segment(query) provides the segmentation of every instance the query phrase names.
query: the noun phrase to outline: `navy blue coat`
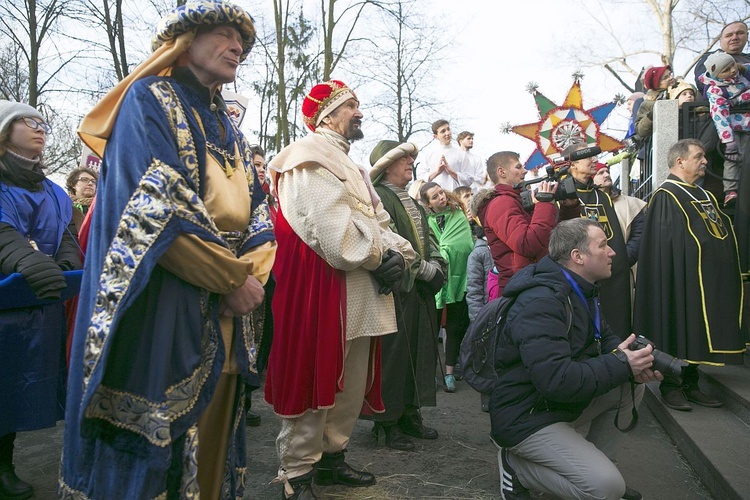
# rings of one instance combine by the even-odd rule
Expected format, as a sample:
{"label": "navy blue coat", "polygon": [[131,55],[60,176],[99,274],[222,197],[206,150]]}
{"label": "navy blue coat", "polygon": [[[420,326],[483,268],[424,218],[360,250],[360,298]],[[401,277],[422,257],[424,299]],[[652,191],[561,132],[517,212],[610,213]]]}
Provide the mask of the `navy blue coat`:
{"label": "navy blue coat", "polygon": [[[629,366],[610,354],[621,342],[602,318],[601,356],[597,348],[591,316],[564,276],[559,265],[546,256],[536,264],[529,265],[514,275],[504,290],[504,295],[517,298],[508,314],[506,325],[500,335],[496,351],[495,366],[498,376],[491,398],[490,409],[493,439],[502,447],[514,446],[538,430],[557,422],[570,422],[576,419],[594,398],[602,395],[628,381],[630,374]],[[589,302],[598,299],[598,288],[569,270]]]}

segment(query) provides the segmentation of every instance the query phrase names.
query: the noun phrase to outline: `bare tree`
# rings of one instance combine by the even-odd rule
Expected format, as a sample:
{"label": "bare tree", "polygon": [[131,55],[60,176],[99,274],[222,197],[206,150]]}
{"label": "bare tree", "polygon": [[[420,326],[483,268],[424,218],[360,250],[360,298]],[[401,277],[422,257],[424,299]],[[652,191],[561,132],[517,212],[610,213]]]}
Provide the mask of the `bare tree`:
{"label": "bare tree", "polygon": [[11,44],[0,47],[0,98],[13,101],[24,102],[28,102],[28,70],[24,67],[21,55]]}
{"label": "bare tree", "polygon": [[[50,40],[66,11],[66,2],[59,0],[0,0],[0,33],[10,40],[15,50],[21,54],[28,72],[28,104],[37,108],[41,96],[59,73],[74,58],[76,54],[63,54]],[[51,55],[43,56],[45,47]]]}
{"label": "bare tree", "polygon": [[88,14],[99,32],[105,32],[107,36],[107,50],[111,58],[117,81],[124,79],[129,73],[126,45],[125,28],[123,9],[123,0],[83,0],[83,11]]}
{"label": "bare tree", "polygon": [[[321,14],[321,22],[323,41],[323,66],[322,71],[324,80],[329,80],[333,72],[345,54],[349,44],[359,39],[352,37],[365,8],[369,5],[379,5],[374,0],[320,0]],[[334,39],[337,33],[337,28],[343,28],[345,32],[339,43],[338,47],[334,47]],[[337,5],[341,7],[340,12],[336,14]]]}
{"label": "bare tree", "polygon": [[437,101],[428,84],[434,76],[434,70],[440,61],[440,54],[450,43],[443,28],[432,24],[422,13],[415,0],[397,0],[380,10],[379,34],[369,40],[373,49],[367,51],[367,59],[362,66],[363,70],[356,72],[365,81],[375,82],[380,90],[369,109],[375,120],[386,128],[390,136],[401,142],[406,142],[413,133],[429,129],[430,117],[435,115],[441,103]]}
{"label": "bare tree", "polygon": [[[602,67],[610,73],[631,93],[635,89],[631,83],[640,73],[644,63],[672,65],[677,74],[687,75],[703,54],[712,49],[719,39],[719,30],[728,22],[738,20],[746,21],[750,16],[748,12],[749,0],[639,0],[626,2],[611,0],[596,2],[589,0],[580,0],[581,12],[587,12],[596,26],[595,30],[581,30],[586,39],[579,39],[570,45],[568,56],[578,67]],[[612,9],[621,9],[628,5],[627,24],[612,14]],[[687,59],[689,63],[674,67],[678,55],[680,62]],[[623,29],[630,25],[639,26],[639,30]],[[643,33],[655,33],[657,36],[644,36]],[[570,39],[570,31],[565,34]]]}
{"label": "bare tree", "polygon": [[265,81],[254,86],[254,90],[264,102],[262,106],[268,116],[272,116],[276,129],[273,134],[265,123],[266,133],[260,136],[268,136],[267,151],[278,151],[292,142],[302,131],[298,119],[303,98],[310,83],[316,81],[319,74],[314,43],[315,39],[316,29],[304,13],[301,4],[290,0],[274,0],[274,40],[258,40],[266,59]]}

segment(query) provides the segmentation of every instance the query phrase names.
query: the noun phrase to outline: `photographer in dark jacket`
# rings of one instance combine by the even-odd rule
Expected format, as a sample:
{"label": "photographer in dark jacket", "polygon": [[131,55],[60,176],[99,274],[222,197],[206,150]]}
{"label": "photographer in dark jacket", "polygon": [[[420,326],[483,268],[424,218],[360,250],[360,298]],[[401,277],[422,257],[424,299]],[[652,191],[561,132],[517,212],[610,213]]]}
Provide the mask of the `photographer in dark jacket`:
{"label": "photographer in dark jacket", "polygon": [[[495,361],[498,377],[490,402],[493,441],[500,447],[501,491],[503,499],[528,499],[530,489],[565,498],[641,498],[639,493],[628,488],[613,462],[623,434],[615,428],[627,430],[633,420],[632,408],[641,402],[644,387],[635,383],[663,377],[650,369],[653,359],[651,346],[634,352],[627,348],[636,338],[632,334],[623,342],[613,333],[600,312],[597,281],[610,277],[614,251],[608,246],[604,231],[592,220],[579,218],[559,223],[551,234],[548,256],[518,272],[505,287],[504,296],[516,297],[498,341]],[[576,431],[589,424],[590,428],[586,437]]]}

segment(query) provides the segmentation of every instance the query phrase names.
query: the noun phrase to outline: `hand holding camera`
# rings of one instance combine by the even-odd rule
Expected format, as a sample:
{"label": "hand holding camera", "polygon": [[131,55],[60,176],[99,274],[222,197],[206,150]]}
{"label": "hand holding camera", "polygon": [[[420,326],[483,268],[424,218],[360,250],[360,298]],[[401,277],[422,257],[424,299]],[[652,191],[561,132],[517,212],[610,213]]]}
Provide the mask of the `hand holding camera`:
{"label": "hand holding camera", "polygon": [[644,336],[640,335],[631,334],[625,341],[618,346],[627,356],[636,382],[647,382],[655,379],[662,380],[664,375],[669,375],[675,377],[680,377],[682,371],[687,365],[687,363],[655,348],[655,344]]}
{"label": "hand holding camera", "polygon": [[551,202],[555,200],[555,194],[558,187],[558,183],[554,181],[542,181],[536,189],[531,192],[532,199],[534,204],[541,202]]}

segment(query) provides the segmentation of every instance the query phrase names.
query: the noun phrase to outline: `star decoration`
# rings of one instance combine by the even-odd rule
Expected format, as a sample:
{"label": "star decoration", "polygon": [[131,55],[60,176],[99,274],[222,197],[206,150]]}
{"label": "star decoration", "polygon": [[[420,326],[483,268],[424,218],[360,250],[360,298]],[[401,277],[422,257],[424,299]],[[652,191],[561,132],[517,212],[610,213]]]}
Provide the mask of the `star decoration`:
{"label": "star decoration", "polygon": [[562,105],[558,105],[537,91],[536,86],[527,85],[527,90],[534,95],[540,118],[538,122],[512,127],[512,131],[535,142],[537,147],[525,163],[525,168],[529,170],[547,164],[552,164],[555,158],[559,158],[566,147],[575,141],[581,141],[590,146],[598,146],[604,151],[611,151],[623,148],[623,143],[601,132],[600,127],[615,107],[617,102],[606,103],[591,109],[584,109],[580,81],[582,74],[578,74]]}

